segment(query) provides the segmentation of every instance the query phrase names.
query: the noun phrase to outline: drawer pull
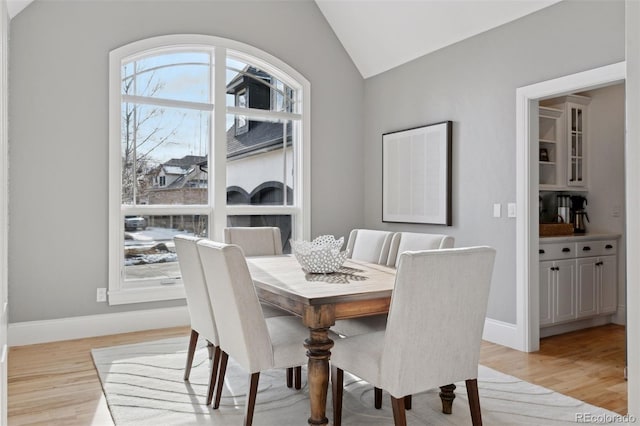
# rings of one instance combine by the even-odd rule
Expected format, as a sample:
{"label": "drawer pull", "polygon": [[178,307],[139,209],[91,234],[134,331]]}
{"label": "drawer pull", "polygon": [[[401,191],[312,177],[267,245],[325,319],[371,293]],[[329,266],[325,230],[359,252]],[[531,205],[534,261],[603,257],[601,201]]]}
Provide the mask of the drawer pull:
{"label": "drawer pull", "polygon": [[545,254],[545,250],[541,249],[539,249],[539,254]]}
{"label": "drawer pull", "polygon": [[561,251],[566,253],[571,251],[570,248],[566,248],[566,247],[562,249],[563,250]]}
{"label": "drawer pull", "polygon": [[586,247],[583,247],[583,251],[589,251],[592,249],[588,246],[584,246]]}
{"label": "drawer pull", "polygon": [[613,246],[611,244],[607,244],[605,247],[605,249],[613,249]]}
{"label": "drawer pull", "polygon": [[603,264],[603,262],[601,261],[598,262],[594,265],[598,266],[602,266]]}

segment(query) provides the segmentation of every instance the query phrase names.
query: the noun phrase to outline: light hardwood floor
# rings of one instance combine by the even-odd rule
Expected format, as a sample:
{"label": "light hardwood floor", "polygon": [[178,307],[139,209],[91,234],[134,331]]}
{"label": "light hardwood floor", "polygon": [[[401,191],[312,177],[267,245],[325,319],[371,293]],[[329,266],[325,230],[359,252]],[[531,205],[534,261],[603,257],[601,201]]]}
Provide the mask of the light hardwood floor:
{"label": "light hardwood floor", "polygon": [[[90,354],[92,348],[120,345],[183,335],[188,336],[188,327],[173,328],[11,348],[9,354],[8,415],[9,426],[30,425],[109,425],[111,421]],[[625,332],[623,326],[610,325],[543,339],[540,352],[527,354],[483,341],[481,353],[481,363],[492,368],[622,414],[626,413],[626,383],[623,378],[623,370],[625,363]]]}

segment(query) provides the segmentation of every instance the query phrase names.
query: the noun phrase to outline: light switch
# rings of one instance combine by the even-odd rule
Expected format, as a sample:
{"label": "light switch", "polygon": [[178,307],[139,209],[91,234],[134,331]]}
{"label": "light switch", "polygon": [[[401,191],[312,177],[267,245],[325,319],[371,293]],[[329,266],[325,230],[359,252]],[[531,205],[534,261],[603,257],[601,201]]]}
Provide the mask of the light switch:
{"label": "light switch", "polygon": [[508,203],[508,211],[507,213],[509,218],[515,218],[516,216],[516,203]]}
{"label": "light switch", "polygon": [[493,217],[496,218],[500,218],[501,216],[501,205],[500,203],[497,203],[493,204]]}

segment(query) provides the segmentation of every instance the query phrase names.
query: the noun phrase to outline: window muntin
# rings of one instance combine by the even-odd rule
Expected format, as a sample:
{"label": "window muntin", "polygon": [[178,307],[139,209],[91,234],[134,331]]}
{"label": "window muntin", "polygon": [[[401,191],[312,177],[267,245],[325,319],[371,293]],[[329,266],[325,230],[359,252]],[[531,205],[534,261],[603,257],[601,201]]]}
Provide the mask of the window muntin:
{"label": "window muntin", "polygon": [[[110,229],[121,229],[110,233],[110,268],[109,303],[114,304],[183,298],[180,279],[165,271],[173,266],[167,261],[150,262],[144,266],[125,264],[126,233],[143,233],[148,230],[132,229],[125,231],[124,218],[143,217],[149,224],[156,218],[200,216],[208,219],[202,235],[221,240],[223,227],[229,225],[237,226],[232,218],[241,218],[242,224],[281,226],[283,238],[309,238],[308,215],[305,208],[309,204],[302,184],[308,176],[302,174],[302,165],[309,163],[301,148],[308,143],[308,132],[302,132],[302,124],[308,120],[308,113],[303,114],[303,93],[308,97],[308,83],[296,72],[276,59],[248,46],[209,36],[165,36],[133,43],[111,53],[111,113],[118,116],[118,154],[111,149],[111,175],[110,204]],[[227,131],[240,115],[245,116],[248,132],[252,123],[264,122],[279,123],[283,141],[277,149],[280,164],[272,181],[266,181],[253,188],[233,187],[227,181],[233,157],[226,149]],[[208,194],[192,204],[183,200],[168,202],[155,199],[150,195],[163,186],[168,189],[173,182],[168,165],[159,158],[180,159],[179,155],[163,157],[163,152],[176,144],[189,155],[207,157],[193,168],[194,174],[180,190]],[[236,101],[228,85],[229,68],[214,68],[214,57],[218,64],[233,61],[268,74],[271,83],[244,87],[247,91],[244,103]],[[208,89],[193,92],[189,82],[184,82],[185,94],[175,91],[183,79],[194,78],[193,70],[208,67],[208,72],[195,71],[199,75],[208,75]],[[128,131],[124,119],[127,106],[138,115],[150,111],[157,112],[158,118],[149,118],[143,123],[130,119]],[[123,160],[126,150],[122,136],[127,134],[135,141],[132,165]],[[157,148],[145,153],[144,145],[136,146],[146,134],[156,137]],[[260,87],[266,91],[260,94],[264,108],[253,108],[251,87]],[[171,84],[161,82],[156,91],[140,90],[141,82],[148,88],[155,87],[150,83],[164,76],[170,76]],[[186,144],[185,129],[207,136],[195,143],[192,135]],[[215,111],[214,100],[226,105],[226,111]],[[171,225],[163,224],[167,231],[178,232],[176,221]],[[114,144],[115,122],[111,119],[110,138]],[[143,160],[154,157],[153,166],[162,166],[160,172]],[[205,39],[205,43],[184,43],[185,39]],[[251,194],[252,203],[245,203],[246,194]],[[245,157],[258,156],[258,153],[245,152]],[[214,82],[224,82],[216,92]],[[181,39],[171,48],[170,39]],[[199,125],[195,127],[193,116],[198,116]],[[147,156],[138,161],[138,151]],[[123,185],[126,176],[129,180],[129,188]],[[198,62],[192,55],[204,55]],[[184,125],[177,125],[180,115]],[[207,146],[206,150],[199,151],[199,146]],[[168,239],[164,244],[171,251]],[[138,274],[146,268],[146,275]],[[256,78],[246,78],[253,83]],[[114,88],[119,95],[113,96]]]}

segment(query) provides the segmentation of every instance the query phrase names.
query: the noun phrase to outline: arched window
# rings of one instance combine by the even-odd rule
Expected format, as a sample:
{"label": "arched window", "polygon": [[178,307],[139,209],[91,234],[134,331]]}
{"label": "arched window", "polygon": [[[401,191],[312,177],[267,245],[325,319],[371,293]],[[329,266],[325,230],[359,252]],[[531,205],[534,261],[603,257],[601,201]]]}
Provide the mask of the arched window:
{"label": "arched window", "polygon": [[[109,304],[171,299],[184,297],[173,241],[175,234],[189,234],[221,240],[224,226],[272,224],[283,227],[283,234],[291,238],[309,238],[308,199],[309,84],[301,75],[278,59],[245,44],[210,36],[177,35],[157,37],[133,43],[114,50],[110,55],[110,260]],[[242,197],[258,188],[269,186],[269,194],[261,197]]]}

